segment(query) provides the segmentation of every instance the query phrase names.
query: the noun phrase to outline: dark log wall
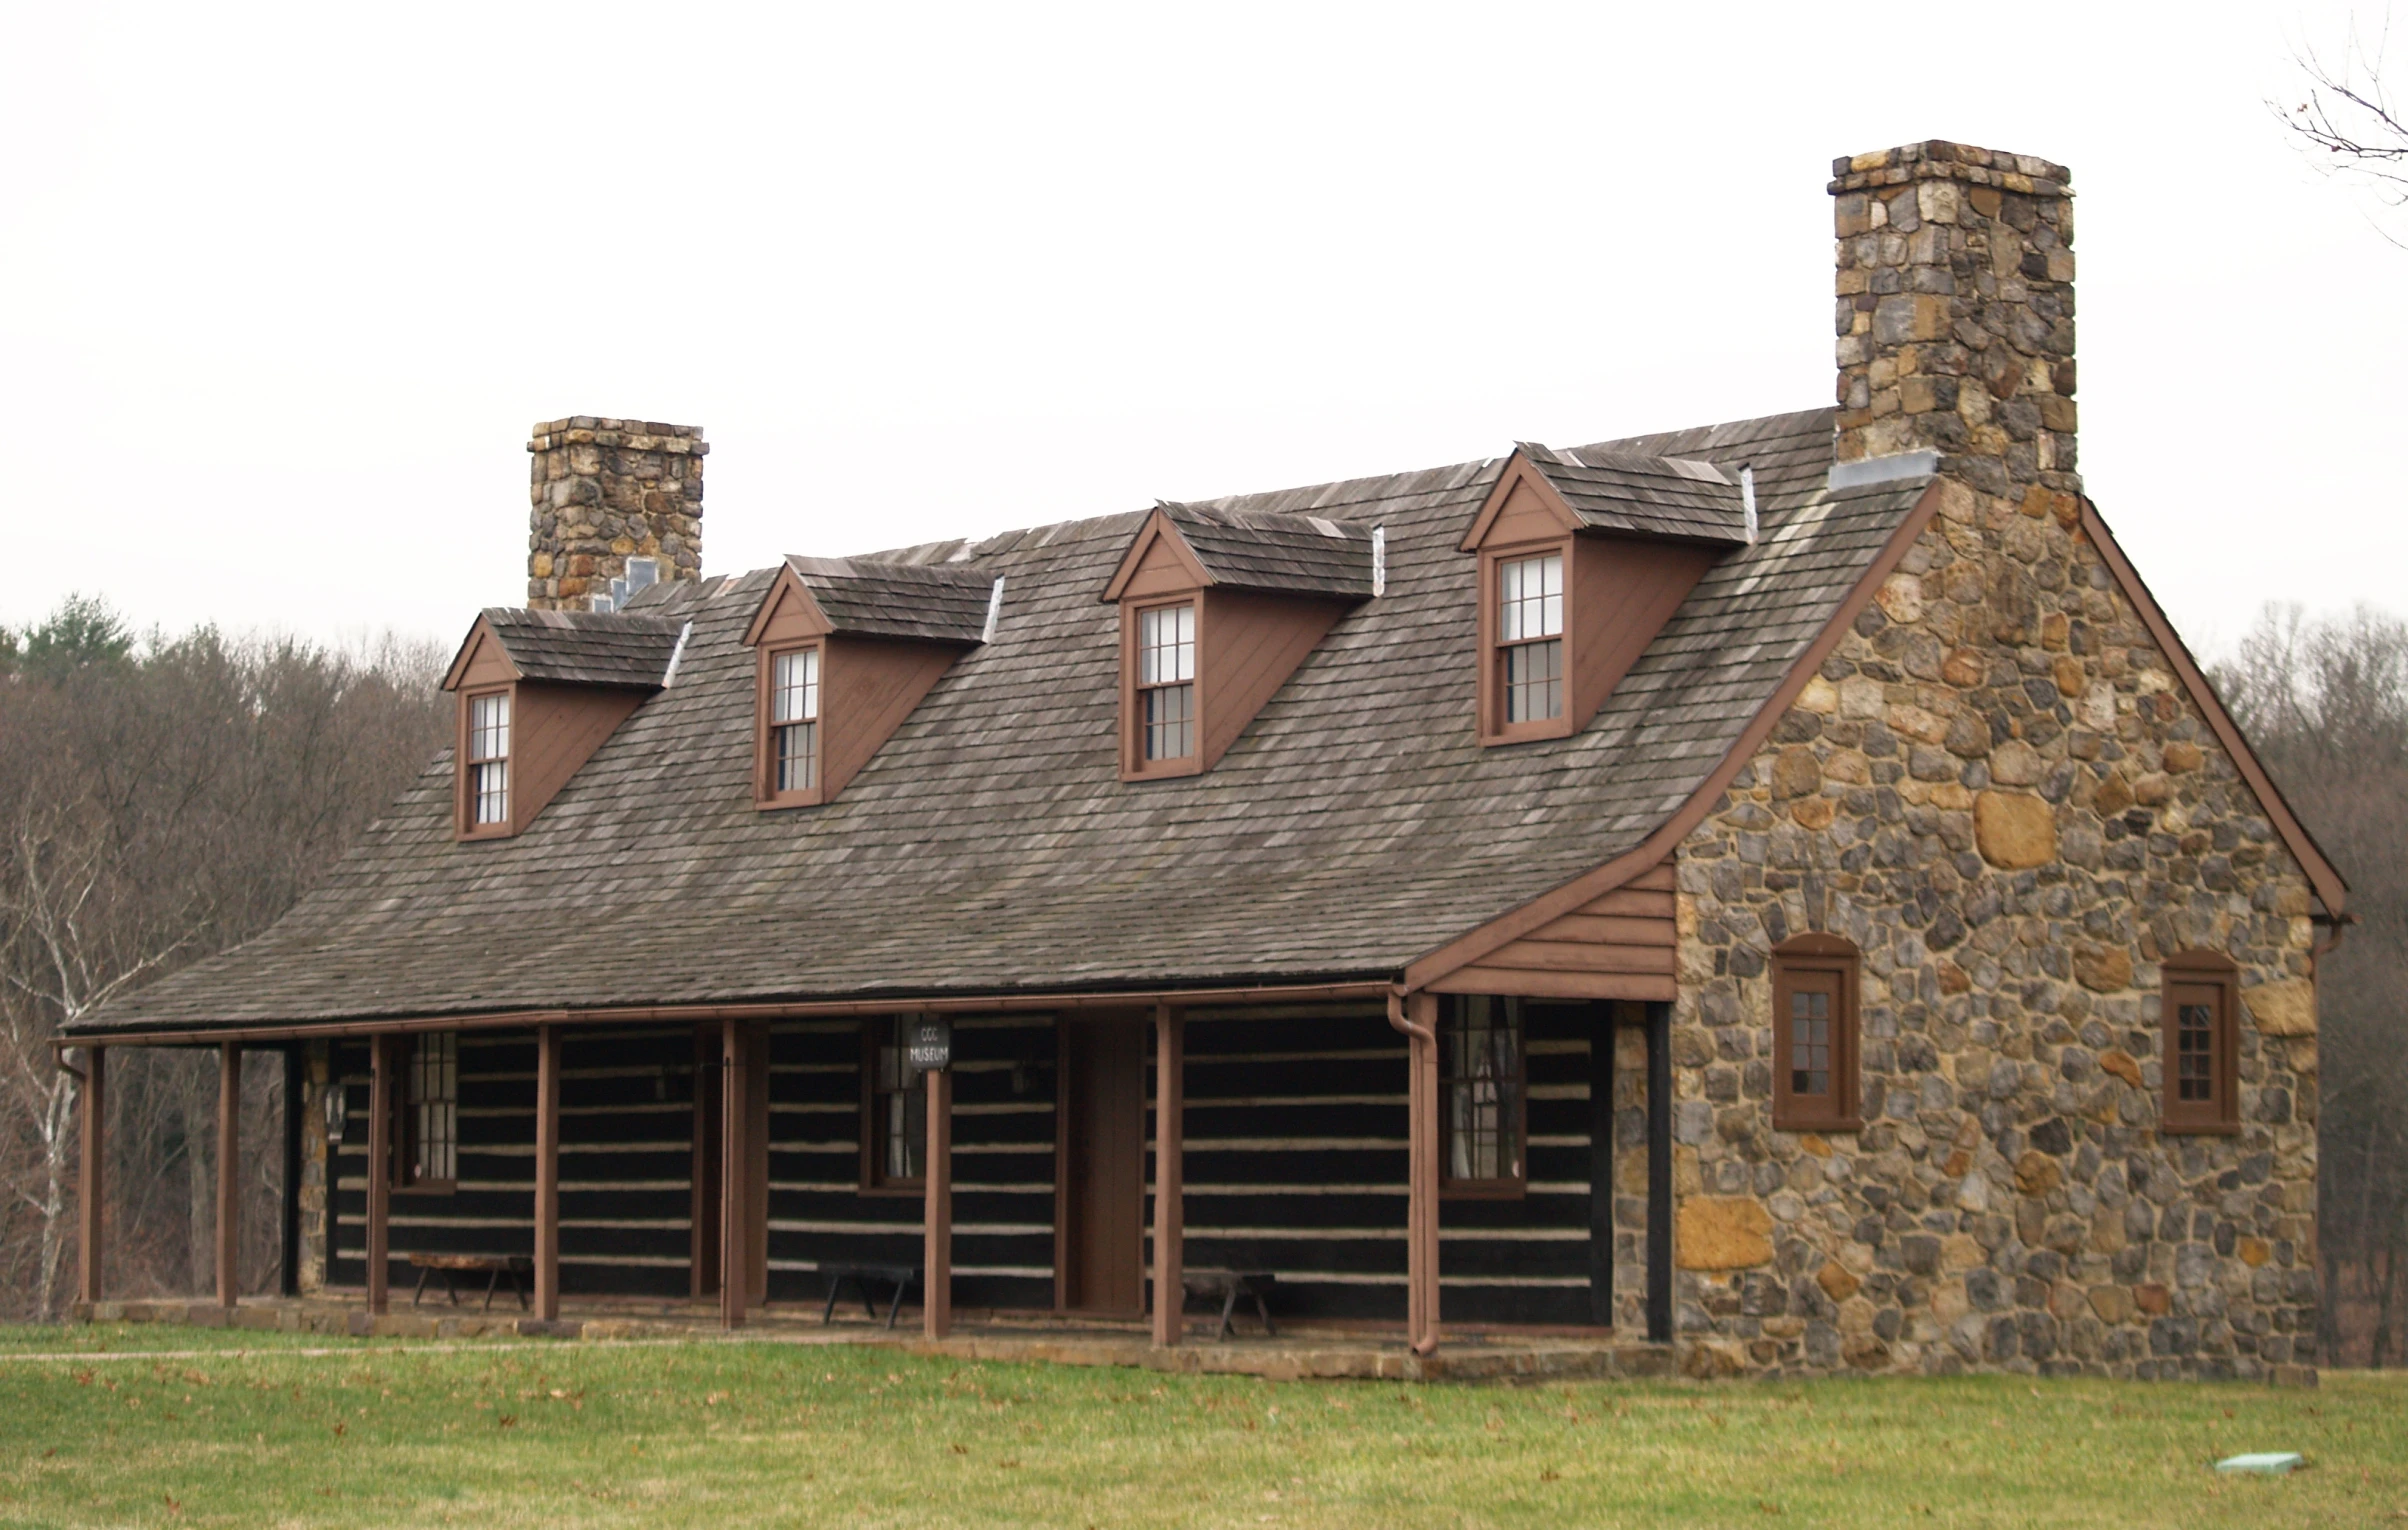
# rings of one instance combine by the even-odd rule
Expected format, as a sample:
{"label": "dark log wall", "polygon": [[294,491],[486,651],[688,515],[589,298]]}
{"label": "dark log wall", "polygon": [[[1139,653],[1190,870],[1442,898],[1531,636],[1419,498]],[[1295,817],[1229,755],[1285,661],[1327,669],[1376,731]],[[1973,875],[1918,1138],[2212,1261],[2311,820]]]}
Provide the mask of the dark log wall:
{"label": "dark log wall", "polygon": [[[1401,1322],[1405,1311],[1406,1045],[1377,1007],[1190,1012],[1187,1029],[1186,1208],[1188,1267],[1269,1269],[1279,1275],[1278,1312]],[[1606,1314],[1635,1327],[1644,1290],[1645,1150],[1637,1007],[1532,1003],[1528,1009],[1529,1188],[1518,1200],[1446,1199],[1441,1210],[1442,1313],[1448,1323],[1595,1324]],[[566,1035],[562,1087],[562,1286],[568,1292],[685,1297],[690,1285],[694,1036],[687,1028]],[[1051,1016],[1013,1015],[955,1020],[955,1302],[961,1309],[1052,1307],[1056,1045]],[[772,1301],[819,1301],[826,1264],[920,1262],[921,1196],[861,1191],[862,1040],[859,1021],[781,1022],[771,1041],[769,1257]],[[397,1291],[410,1287],[409,1252],[532,1253],[534,1042],[530,1035],[460,1038],[459,1186],[451,1193],[395,1193],[391,1234]],[[343,1043],[332,1054],[348,1110],[334,1165],[332,1285],[362,1284],[369,1060],[365,1043]],[[1619,1010],[1622,1059],[1613,1072],[1611,1178],[1593,1182],[1600,1156],[1591,1131],[1592,1026]],[[1594,1293],[1610,1278],[1619,1305],[1601,1304]],[[1610,1261],[1592,1231],[1610,1220]]]}
{"label": "dark log wall", "polygon": [[[1049,1308],[1052,1304],[1055,1039],[1050,1016],[961,1017],[954,1021],[954,1300],[957,1308]],[[863,1193],[861,1183],[862,1039],[859,1021],[781,1023],[772,1031],[770,1291],[772,1301],[822,1298],[821,1265],[860,1262],[920,1264],[923,1200],[919,1193]]]}
{"label": "dark log wall", "polygon": [[[1298,1315],[1402,1321],[1405,1313],[1407,1120],[1406,1043],[1377,1008],[1352,1010],[1192,1011],[1187,1028],[1186,1257],[1190,1269],[1245,1267],[1277,1272],[1280,1309]],[[1532,1005],[1529,1012],[1529,1188],[1519,1200],[1445,1200],[1440,1212],[1442,1315],[1448,1323],[1594,1324],[1602,1310],[1592,1295],[1592,1136],[1589,1123],[1589,1019],[1604,1007]]]}
{"label": "dark log wall", "polygon": [[[690,1280],[691,1113],[694,1045],[689,1028],[565,1035],[561,1095],[561,1284],[564,1292],[685,1296]],[[535,1043],[531,1034],[465,1035],[459,1039],[458,1183],[452,1192],[395,1192],[391,1205],[392,1280],[400,1294],[416,1283],[405,1256],[413,1252],[533,1253]],[[365,1043],[342,1043],[332,1059],[346,1095],[346,1126],[335,1154],[330,1284],[363,1284],[365,1178],[369,1123],[369,1060]]]}

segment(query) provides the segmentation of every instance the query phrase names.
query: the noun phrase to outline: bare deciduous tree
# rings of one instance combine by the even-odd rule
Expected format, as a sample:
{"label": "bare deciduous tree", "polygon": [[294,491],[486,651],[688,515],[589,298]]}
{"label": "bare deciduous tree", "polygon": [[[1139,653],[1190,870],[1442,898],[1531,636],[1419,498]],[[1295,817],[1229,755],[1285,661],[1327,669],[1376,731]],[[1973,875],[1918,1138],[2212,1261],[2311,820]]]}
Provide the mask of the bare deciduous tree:
{"label": "bare deciduous tree", "polygon": [[[77,1096],[47,1046],[57,1028],[128,988],[255,934],[290,906],[431,755],[445,733],[432,648],[393,642],[345,653],[291,640],[232,640],[212,628],[139,642],[99,603],[72,599],[47,621],[0,644],[0,1317],[55,1312],[72,1208]],[[132,1052],[112,1071],[111,1112],[112,1289],[197,1291],[207,1276],[213,1234],[216,1070],[197,1054]],[[246,1070],[243,1132],[247,1284],[258,1288],[274,1277],[280,1103],[267,1069]]]}
{"label": "bare deciduous tree", "polygon": [[10,881],[0,888],[0,928],[15,937],[21,949],[0,965],[0,981],[9,991],[0,1001],[9,1092],[38,1145],[38,1178],[17,1191],[40,1220],[39,1264],[33,1303],[36,1317],[49,1318],[65,1244],[76,1103],[73,1075],[55,1067],[44,1042],[58,1025],[72,1024],[175,959],[196,938],[201,920],[188,916],[159,931],[134,930],[115,903],[105,835],[76,804],[47,795],[24,803],[6,858]]}
{"label": "bare deciduous tree", "polygon": [[2220,687],[2296,808],[2351,881],[2350,908],[2359,921],[2320,967],[2320,1253],[2325,1288],[2323,1352],[2334,1360],[2383,1364],[2401,1355],[2403,1317],[2408,1315],[2408,1048],[2401,1043],[2408,1016],[2408,624],[2363,610],[2348,618],[2308,623],[2296,610],[2268,612],[2217,676]]}
{"label": "bare deciduous tree", "polygon": [[2388,210],[2408,205],[2408,110],[2390,100],[2383,77],[2391,21],[2387,13],[2380,25],[2368,29],[2354,22],[2338,49],[2302,45],[2293,55],[2302,79],[2299,101],[2267,102],[2320,167],[2356,183]]}

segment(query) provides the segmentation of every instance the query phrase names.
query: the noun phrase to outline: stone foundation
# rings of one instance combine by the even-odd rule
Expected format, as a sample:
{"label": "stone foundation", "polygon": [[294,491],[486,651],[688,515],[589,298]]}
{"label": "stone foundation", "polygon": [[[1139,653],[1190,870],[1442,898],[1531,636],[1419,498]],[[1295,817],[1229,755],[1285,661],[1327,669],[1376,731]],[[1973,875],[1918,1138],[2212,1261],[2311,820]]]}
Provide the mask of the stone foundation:
{"label": "stone foundation", "polygon": [[326,1286],[329,1226],[328,1210],[330,1189],[326,1104],[330,1088],[336,1087],[330,1079],[328,1043],[318,1041],[307,1044],[301,1104],[301,1182],[298,1190],[300,1249],[297,1289],[303,1296],[319,1292]]}

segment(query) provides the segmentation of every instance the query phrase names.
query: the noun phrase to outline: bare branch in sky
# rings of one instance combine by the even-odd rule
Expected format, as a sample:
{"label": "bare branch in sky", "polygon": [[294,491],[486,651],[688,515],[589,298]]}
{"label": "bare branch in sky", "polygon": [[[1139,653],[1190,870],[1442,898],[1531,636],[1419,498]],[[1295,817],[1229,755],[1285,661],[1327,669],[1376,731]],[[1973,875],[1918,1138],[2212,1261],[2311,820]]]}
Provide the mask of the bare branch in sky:
{"label": "bare branch in sky", "polygon": [[[2340,48],[2327,51],[2305,44],[2293,51],[2302,80],[2302,100],[2267,102],[2317,166],[2370,192],[2386,210],[2408,206],[2408,107],[2392,102],[2384,78],[2390,23],[2389,12],[2371,33],[2354,20]],[[2403,242],[2386,230],[2386,237]]]}

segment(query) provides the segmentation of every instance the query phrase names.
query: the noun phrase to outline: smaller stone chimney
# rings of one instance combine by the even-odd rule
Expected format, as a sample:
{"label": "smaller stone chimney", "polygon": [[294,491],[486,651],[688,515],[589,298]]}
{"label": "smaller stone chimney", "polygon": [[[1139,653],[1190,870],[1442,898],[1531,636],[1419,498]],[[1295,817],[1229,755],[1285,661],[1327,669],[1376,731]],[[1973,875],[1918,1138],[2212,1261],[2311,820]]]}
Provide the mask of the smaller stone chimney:
{"label": "smaller stone chimney", "polygon": [[2073,221],[2069,170],[2042,159],[1930,140],[1835,162],[1829,190],[1835,200],[1838,386],[1837,459],[1842,464],[1929,450],[1938,453],[1940,469],[1988,494],[2021,497],[2035,489],[2077,494]]}
{"label": "smaller stone chimney", "polygon": [[702,428],[579,415],[537,424],[526,449],[532,454],[528,608],[584,610],[614,606],[630,589],[652,581],[628,575],[630,559],[650,560],[657,580],[691,580],[700,578],[704,458],[709,450]]}

